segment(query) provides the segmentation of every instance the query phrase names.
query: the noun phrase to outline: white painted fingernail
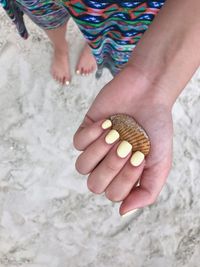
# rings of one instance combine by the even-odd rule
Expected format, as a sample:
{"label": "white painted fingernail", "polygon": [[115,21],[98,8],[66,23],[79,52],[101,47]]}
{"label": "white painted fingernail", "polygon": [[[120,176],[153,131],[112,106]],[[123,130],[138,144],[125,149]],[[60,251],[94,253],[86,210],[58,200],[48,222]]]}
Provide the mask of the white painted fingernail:
{"label": "white painted fingernail", "polygon": [[124,158],[130,153],[132,149],[132,145],[128,142],[124,140],[125,141],[122,141],[119,145],[117,149],[117,154],[120,158]]}
{"label": "white painted fingernail", "polygon": [[136,151],[132,156],[130,160],[130,162],[133,166],[137,167],[138,166],[143,162],[144,158],[145,157],[143,153],[139,151]]}
{"label": "white painted fingernail", "polygon": [[120,136],[118,132],[116,130],[112,129],[113,130],[109,131],[110,132],[106,135],[105,140],[107,144],[111,144],[115,142],[119,137]]}
{"label": "white painted fingernail", "polygon": [[80,73],[79,69],[78,71],[77,69],[76,74],[79,75]]}
{"label": "white painted fingernail", "polygon": [[107,129],[111,127],[112,126],[112,122],[111,121],[107,119],[107,120],[104,121],[101,126],[102,126],[103,129]]}
{"label": "white painted fingernail", "polygon": [[121,217],[124,218],[135,213],[138,209],[133,209],[135,210],[132,210],[122,215]]}

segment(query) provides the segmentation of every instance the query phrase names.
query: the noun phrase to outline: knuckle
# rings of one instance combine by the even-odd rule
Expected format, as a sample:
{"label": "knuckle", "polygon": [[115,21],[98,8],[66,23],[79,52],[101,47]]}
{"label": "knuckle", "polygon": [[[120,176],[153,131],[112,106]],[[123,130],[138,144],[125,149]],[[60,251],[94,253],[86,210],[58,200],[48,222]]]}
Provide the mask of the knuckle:
{"label": "knuckle", "polygon": [[75,148],[76,149],[80,151],[82,150],[80,146],[79,145],[78,138],[76,134],[73,136],[73,145]]}
{"label": "knuckle", "polygon": [[90,176],[87,181],[87,186],[90,191],[95,194],[101,194],[102,192],[103,191],[99,189],[101,188],[97,188],[99,187],[92,182]]}
{"label": "knuckle", "polygon": [[126,172],[128,171],[124,172],[123,172],[122,176],[123,182],[125,182],[129,183],[133,181],[133,173],[131,172]]}
{"label": "knuckle", "polygon": [[108,162],[108,159],[105,163],[105,166],[108,172],[114,172],[118,171],[119,168],[118,167],[115,163],[114,161],[110,160]]}
{"label": "knuckle", "polygon": [[105,194],[106,198],[111,201],[114,202],[118,202],[122,200],[116,195],[111,192],[113,191],[107,190],[106,189]]}
{"label": "knuckle", "polygon": [[87,169],[84,169],[80,163],[80,162],[77,158],[76,164],[75,162],[75,167],[78,172],[83,175],[87,175],[89,173]]}

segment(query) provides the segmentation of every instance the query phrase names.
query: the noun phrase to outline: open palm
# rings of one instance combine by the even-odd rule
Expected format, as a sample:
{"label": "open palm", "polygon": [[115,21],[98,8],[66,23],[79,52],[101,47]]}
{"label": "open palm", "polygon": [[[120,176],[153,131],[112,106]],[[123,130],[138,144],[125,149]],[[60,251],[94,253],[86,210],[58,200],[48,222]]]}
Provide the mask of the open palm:
{"label": "open palm", "polygon": [[[77,149],[83,151],[78,158],[76,162],[76,168],[80,173],[89,175],[88,180],[88,188],[93,192],[98,194],[105,192],[106,197],[112,201],[122,201],[120,208],[120,214],[124,214],[129,211],[134,209],[143,207],[153,203],[159,194],[165,182],[171,167],[172,155],[172,144],[173,130],[171,112],[165,105],[158,102],[151,92],[152,85],[142,76],[136,72],[130,77],[130,70],[125,69],[102,89],[91,106],[86,115],[83,122],[75,134],[74,139],[74,144]],[[151,144],[150,154],[146,157],[145,161],[137,167],[132,166],[130,162],[131,153],[124,159],[118,157],[116,151],[120,141],[118,140],[109,146],[105,141],[105,137],[110,129],[103,130],[101,126],[102,122],[111,115],[120,113],[124,113],[133,117],[145,130],[150,138]]]}

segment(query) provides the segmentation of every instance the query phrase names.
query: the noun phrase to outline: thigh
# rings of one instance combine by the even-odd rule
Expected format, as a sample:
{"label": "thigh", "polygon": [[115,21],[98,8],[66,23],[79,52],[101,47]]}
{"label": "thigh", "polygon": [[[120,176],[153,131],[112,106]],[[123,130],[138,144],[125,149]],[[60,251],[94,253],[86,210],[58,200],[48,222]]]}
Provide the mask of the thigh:
{"label": "thigh", "polygon": [[66,23],[69,18],[69,15],[66,9],[60,4],[54,0],[16,0],[16,2],[19,8],[36,24],[42,28],[47,30],[54,29]]}

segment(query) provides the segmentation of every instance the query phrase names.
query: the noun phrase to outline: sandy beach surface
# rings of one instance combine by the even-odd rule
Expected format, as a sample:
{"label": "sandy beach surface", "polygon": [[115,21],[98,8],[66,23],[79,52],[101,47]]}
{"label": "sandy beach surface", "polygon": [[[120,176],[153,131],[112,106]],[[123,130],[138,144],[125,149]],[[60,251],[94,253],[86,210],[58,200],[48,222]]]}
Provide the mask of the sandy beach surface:
{"label": "sandy beach surface", "polygon": [[67,36],[70,46],[70,57],[73,79],[70,88],[62,87],[52,80],[49,71],[51,60],[52,47],[44,33],[28,19],[26,23],[31,37],[26,41],[22,40],[17,34],[14,27],[1,9],[0,14],[0,267],[122,267],[183,267],[199,267],[200,255],[200,72],[197,72],[173,108],[174,126],[174,153],[173,166],[166,185],[156,203],[150,207],[140,210],[130,217],[122,218],[118,214],[119,203],[113,203],[106,199],[104,195],[93,195],[87,188],[86,183],[87,177],[81,175],[76,172],[74,165],[78,152],[73,148],[72,137],[97,93],[112,77],[106,70],[98,82],[93,75],[85,78],[76,76],[73,72],[83,40],[76,26],[71,21]]}

